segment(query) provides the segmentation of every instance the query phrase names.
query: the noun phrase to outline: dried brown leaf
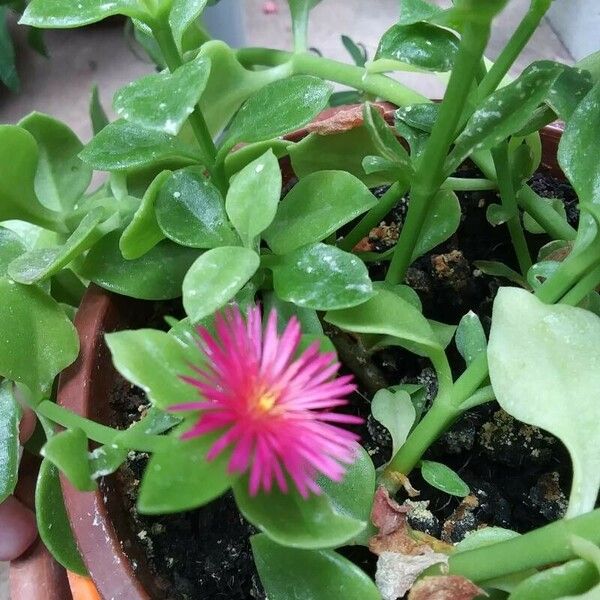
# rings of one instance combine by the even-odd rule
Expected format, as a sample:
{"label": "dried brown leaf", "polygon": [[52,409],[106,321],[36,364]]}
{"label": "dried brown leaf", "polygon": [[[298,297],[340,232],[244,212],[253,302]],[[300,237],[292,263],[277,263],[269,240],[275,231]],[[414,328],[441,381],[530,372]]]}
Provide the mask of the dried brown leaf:
{"label": "dried brown leaf", "polygon": [[[315,133],[321,135],[331,135],[351,130],[362,125],[363,121],[362,105],[354,105],[356,106],[345,107],[326,112],[324,118],[319,118],[306,126],[306,130],[310,133]],[[383,117],[389,109],[389,106],[385,104],[371,104]]]}
{"label": "dried brown leaf", "polygon": [[414,585],[409,594],[408,600],[470,600],[482,596],[488,596],[485,592],[469,580],[461,576],[453,575],[445,575],[443,576],[431,576],[425,577]]}

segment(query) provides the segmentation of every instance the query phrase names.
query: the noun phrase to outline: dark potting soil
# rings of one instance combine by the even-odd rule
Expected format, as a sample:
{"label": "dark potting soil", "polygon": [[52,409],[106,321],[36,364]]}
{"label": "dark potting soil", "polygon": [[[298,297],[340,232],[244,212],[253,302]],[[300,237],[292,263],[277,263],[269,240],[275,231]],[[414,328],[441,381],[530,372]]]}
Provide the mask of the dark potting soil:
{"label": "dark potting soil", "polygon": [[[416,469],[410,476],[411,485],[421,493],[411,500],[415,506],[408,519],[413,527],[452,543],[461,540],[468,532],[486,526],[498,526],[524,532],[560,518],[566,507],[566,495],[570,482],[570,458],[558,440],[536,428],[516,422],[493,402],[467,412],[427,453],[425,458],[442,462],[457,471],[472,491],[464,501],[440,492],[427,484]],[[133,452],[116,476],[128,510],[128,527],[144,550],[159,598],[178,600],[220,599],[246,600],[266,598],[254,566],[249,538],[256,530],[240,516],[232,496],[228,494],[197,510],[167,516],[141,516],[135,508],[140,481],[148,456]],[[486,218],[486,206],[499,200],[495,191],[458,193],[463,215],[459,229],[452,238],[415,262],[409,270],[407,280],[420,297],[426,317],[454,325],[470,310],[478,314],[488,334],[493,300],[499,286],[512,284],[484,274],[472,264],[480,260],[500,261],[515,269],[517,265],[505,226],[491,227]],[[362,441],[378,467],[391,457],[391,441],[387,431],[371,418],[369,400],[377,389],[402,382],[423,384],[427,409],[438,388],[435,375],[427,361],[398,348],[385,349],[372,356],[364,352],[353,337],[327,326],[346,370],[354,372],[362,390],[354,396],[350,410],[367,420],[361,429]],[[126,427],[138,420],[148,406],[144,393],[120,378],[111,398],[115,426]],[[406,213],[407,199],[403,199],[361,245],[365,249],[381,253],[394,245]],[[571,225],[577,222],[576,196],[567,184],[546,175],[537,174],[530,183],[542,197],[563,199]],[[374,573],[375,556],[359,546],[340,550],[369,573]],[[178,307],[160,305],[148,326],[161,328],[163,314],[178,314]],[[447,349],[455,376],[464,369],[464,363],[453,344]],[[533,257],[548,239],[541,234],[528,237]],[[369,269],[374,280],[384,278],[386,264],[373,263]],[[475,168],[462,167],[462,177],[482,177]],[[396,498],[402,503],[408,496],[403,490]],[[388,188],[374,190],[379,198]]]}

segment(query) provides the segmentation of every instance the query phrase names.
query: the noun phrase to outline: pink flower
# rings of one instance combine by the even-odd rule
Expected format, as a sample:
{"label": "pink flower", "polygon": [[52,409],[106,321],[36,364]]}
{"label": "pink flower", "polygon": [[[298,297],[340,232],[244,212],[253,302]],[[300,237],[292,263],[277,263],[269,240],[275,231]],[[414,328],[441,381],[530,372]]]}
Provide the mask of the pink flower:
{"label": "pink flower", "polygon": [[212,460],[227,448],[233,447],[227,470],[231,473],[249,472],[249,489],[252,496],[260,490],[270,492],[274,479],[283,493],[288,491],[287,473],[303,497],[321,492],[316,480],[320,473],[335,481],[341,481],[346,470],[343,464],[355,462],[358,436],[335,425],[362,423],[359,417],[333,412],[333,408],[347,404],[345,397],[356,389],[351,376],[335,377],[340,366],[333,353],[320,354],[317,341],[295,359],[295,354],[301,339],[301,329],[297,319],[292,317],[281,336],[277,333],[277,313],[271,312],[264,333],[259,307],[251,307],[246,320],[235,306],[215,316],[215,338],[203,327],[197,328],[207,361],[203,369],[194,368],[200,377],[182,377],[198,389],[204,400],[172,407],[179,411],[201,410],[201,415],[195,426],[182,437],[187,439],[217,431],[223,433],[208,452],[207,459]]}

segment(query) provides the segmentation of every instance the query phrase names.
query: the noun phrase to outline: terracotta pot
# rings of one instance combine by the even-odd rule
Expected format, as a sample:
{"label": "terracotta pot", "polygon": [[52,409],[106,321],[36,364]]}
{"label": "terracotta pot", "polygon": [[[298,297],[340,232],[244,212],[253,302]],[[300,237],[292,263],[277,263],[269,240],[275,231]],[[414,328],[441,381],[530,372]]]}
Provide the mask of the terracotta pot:
{"label": "terracotta pot", "polygon": [[[85,563],[101,597],[105,600],[146,600],[163,598],[146,563],[144,549],[127,525],[118,482],[112,477],[107,477],[96,492],[78,492],[66,480],[61,478],[66,507],[77,543]],[[105,291],[91,284],[74,319],[81,343],[80,354],[76,362],[61,375],[58,396],[60,404],[80,414],[103,423],[107,423],[109,411],[108,401],[117,375],[104,340],[104,333],[143,326],[149,315],[151,303],[137,301]],[[31,556],[12,564],[11,577],[13,581],[36,581],[38,590],[34,594],[21,584],[13,585],[13,600],[67,600],[69,596],[65,589],[65,574],[38,545]],[[542,167],[556,177],[562,177],[556,156],[562,130],[558,125],[545,127],[542,133],[543,153]],[[288,159],[280,161],[284,178],[289,178],[293,173]],[[288,139],[297,141],[308,135],[306,128],[290,135]],[[327,110],[317,119],[321,121],[339,113],[341,108]],[[382,104],[387,120],[393,120],[393,106]],[[93,600],[92,592],[79,592],[75,600]],[[41,593],[41,589],[54,590],[50,595]]]}

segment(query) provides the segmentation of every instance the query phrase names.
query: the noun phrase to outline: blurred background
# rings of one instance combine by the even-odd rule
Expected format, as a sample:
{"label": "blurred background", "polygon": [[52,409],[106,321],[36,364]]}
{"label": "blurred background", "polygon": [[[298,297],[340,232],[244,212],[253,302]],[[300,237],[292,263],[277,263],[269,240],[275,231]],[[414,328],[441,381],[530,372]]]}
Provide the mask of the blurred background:
{"label": "blurred background", "polygon": [[[115,19],[81,30],[47,31],[44,36],[48,59],[31,48],[22,29],[17,26],[13,17],[9,15],[8,22],[11,37],[15,44],[17,71],[21,80],[19,93],[13,93],[0,84],[0,123],[14,123],[35,109],[50,114],[66,122],[85,141],[91,137],[88,108],[91,86],[97,83],[102,103],[109,113],[113,94],[117,89],[134,79],[154,71],[154,65],[126,31],[124,21]],[[355,42],[363,44],[372,58],[380,37],[394,22],[398,15],[399,0],[324,0],[314,11],[311,23],[310,42],[323,56],[345,61],[349,60],[340,38],[341,34],[349,35]],[[600,48],[597,33],[600,29],[600,2],[596,0],[556,0],[546,20],[526,49],[513,71],[518,72],[531,61],[542,58],[571,63]],[[212,34],[235,46],[250,45],[289,49],[292,41],[287,0],[224,0],[207,11],[206,24]],[[529,0],[513,0],[497,22],[488,51],[489,58],[494,59],[498,51],[510,36],[529,5]],[[434,76],[404,74],[398,77],[430,97],[441,97],[444,85]],[[0,600],[9,600],[6,565],[0,564]],[[0,49],[8,40],[0,25]],[[435,0],[440,6],[447,6],[450,0]],[[0,10],[7,2],[0,2]]]}

